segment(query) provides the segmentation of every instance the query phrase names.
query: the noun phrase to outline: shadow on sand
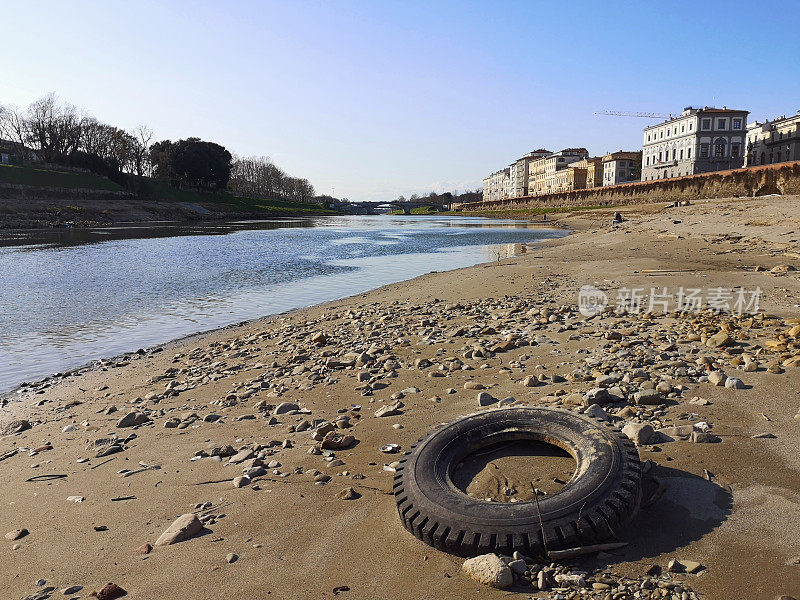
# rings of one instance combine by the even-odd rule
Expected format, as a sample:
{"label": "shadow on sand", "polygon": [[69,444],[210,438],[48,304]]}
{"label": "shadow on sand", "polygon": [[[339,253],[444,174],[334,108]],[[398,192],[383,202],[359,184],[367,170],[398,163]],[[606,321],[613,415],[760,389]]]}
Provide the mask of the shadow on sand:
{"label": "shadow on sand", "polygon": [[704,478],[675,468],[655,465],[649,473],[662,482],[666,489],[661,497],[651,505],[642,509],[625,529],[619,533],[621,541],[627,541],[630,545],[612,557],[606,556],[606,560],[594,560],[595,563],[612,564],[623,561],[635,561],[672,552],[703,537],[723,523],[731,512],[733,498],[730,490]]}

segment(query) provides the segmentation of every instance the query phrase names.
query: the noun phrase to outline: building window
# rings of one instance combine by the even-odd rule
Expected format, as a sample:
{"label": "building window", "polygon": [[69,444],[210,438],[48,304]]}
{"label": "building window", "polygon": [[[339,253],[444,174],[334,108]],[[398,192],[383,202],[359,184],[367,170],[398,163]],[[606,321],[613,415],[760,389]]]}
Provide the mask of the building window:
{"label": "building window", "polygon": [[733,119],[732,124],[733,122],[733,129],[741,129],[742,125],[742,120],[737,118],[738,119]]}
{"label": "building window", "polygon": [[675,160],[677,156],[677,150],[673,148],[672,153],[672,160]]}
{"label": "building window", "polygon": [[724,142],[719,141],[715,143],[714,150],[714,156],[718,158],[720,157],[724,157],[725,153],[725,146]]}
{"label": "building window", "polygon": [[690,159],[691,157],[691,148],[687,148],[687,159]]}
{"label": "building window", "polygon": [[762,152],[760,158],[760,164],[765,164],[765,152]]}
{"label": "building window", "polygon": [[717,128],[720,129],[726,129],[727,125],[727,120],[725,119],[718,119],[718,123]]}
{"label": "building window", "polygon": [[739,158],[740,154],[740,148],[739,144],[732,144],[731,151],[731,157],[734,158]]}
{"label": "building window", "polygon": [[704,118],[706,119],[702,119],[702,129],[705,130],[709,130],[711,127],[711,119],[709,118]]}
{"label": "building window", "polygon": [[682,125],[681,128],[681,133],[684,133],[685,131],[685,125]]}
{"label": "building window", "polygon": [[689,131],[692,131],[693,127],[693,123],[689,123]]}
{"label": "building window", "polygon": [[684,152],[682,148],[679,155],[681,161],[682,159],[683,161],[683,158]]}
{"label": "building window", "polygon": [[662,162],[662,153],[663,152],[659,151],[658,156],[658,162]]}
{"label": "building window", "polygon": [[708,156],[709,149],[709,145],[706,143],[702,143],[700,149],[700,157],[703,158],[707,158]]}

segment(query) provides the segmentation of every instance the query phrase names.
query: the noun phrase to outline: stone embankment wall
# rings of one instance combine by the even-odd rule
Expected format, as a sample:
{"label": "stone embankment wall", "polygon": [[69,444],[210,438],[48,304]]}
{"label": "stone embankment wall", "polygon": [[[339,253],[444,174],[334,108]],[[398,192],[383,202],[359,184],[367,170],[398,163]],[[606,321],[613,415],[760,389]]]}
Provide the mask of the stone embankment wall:
{"label": "stone embankment wall", "polygon": [[640,182],[535,196],[461,204],[453,209],[467,211],[506,210],[532,208],[551,208],[575,206],[611,206],[689,200],[704,198],[750,197],[771,194],[800,194],[800,162],[791,162],[740,169],[700,174],[669,179]]}
{"label": "stone embankment wall", "polygon": [[22,201],[29,200],[45,201],[52,200],[101,200],[127,198],[135,198],[134,194],[124,191],[102,190],[83,188],[71,188],[41,187],[18,184],[0,183],[0,199],[5,199]]}

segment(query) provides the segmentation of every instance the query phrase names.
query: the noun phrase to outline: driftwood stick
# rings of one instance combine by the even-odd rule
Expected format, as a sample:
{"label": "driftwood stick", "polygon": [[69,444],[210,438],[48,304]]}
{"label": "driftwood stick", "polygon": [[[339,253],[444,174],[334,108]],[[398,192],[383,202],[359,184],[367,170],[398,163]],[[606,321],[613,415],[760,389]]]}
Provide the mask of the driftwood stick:
{"label": "driftwood stick", "polygon": [[627,546],[628,542],[613,542],[579,547],[565,550],[553,551],[549,552],[549,558],[554,559],[567,559],[603,551],[615,550]]}

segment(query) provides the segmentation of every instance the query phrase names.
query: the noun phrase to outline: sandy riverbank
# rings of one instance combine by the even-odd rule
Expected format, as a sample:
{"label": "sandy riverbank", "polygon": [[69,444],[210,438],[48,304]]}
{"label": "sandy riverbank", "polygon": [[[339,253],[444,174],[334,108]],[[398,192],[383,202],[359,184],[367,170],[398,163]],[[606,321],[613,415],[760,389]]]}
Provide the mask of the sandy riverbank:
{"label": "sandy riverbank", "polygon": [[[624,375],[639,361],[651,381],[668,380],[674,391],[665,393],[663,407],[624,408],[633,400],[611,403],[605,408],[614,421],[640,421],[663,427],[707,421],[722,442],[701,444],[678,440],[639,448],[667,490],[619,536],[631,546],[586,568],[604,567],[616,577],[644,577],[653,564],[665,567],[671,558],[696,559],[706,567],[702,574],[675,576],[706,598],[772,599],[781,594],[800,595],[800,474],[799,367],[789,366],[800,351],[796,339],[779,340],[800,315],[799,272],[769,273],[777,265],[800,267],[798,197],[773,198],[703,202],[677,209],[656,205],[623,211],[627,222],[611,229],[609,210],[558,217],[577,233],[545,244],[527,255],[487,265],[428,275],[348,299],[182,341],[162,351],[70,378],[29,394],[24,416],[34,427],[0,439],[0,455],[20,450],[0,462],[0,528],[30,530],[19,541],[4,541],[0,588],[9,599],[34,595],[40,578],[58,590],[77,584],[85,588],[67,597],[84,597],[110,580],[127,589],[130,598],[327,598],[344,585],[338,596],[346,599],[501,598],[509,594],[470,581],[460,570],[461,561],[422,545],[402,528],[390,494],[392,477],[382,466],[398,458],[377,450],[390,441],[405,449],[436,424],[478,410],[476,392],[464,389],[466,381],[479,381],[497,398],[512,396],[522,403],[577,407],[600,373]],[[677,319],[606,316],[588,321],[574,309],[580,287],[589,284],[605,291],[613,301],[621,288],[761,288],[761,305],[775,320]],[[203,535],[142,555],[133,550],[157,538],[176,517],[210,501]],[[290,431],[306,420],[337,421],[359,443],[330,457],[308,453],[316,444],[309,431]],[[230,483],[254,460],[233,466],[211,458],[189,459],[228,445],[262,454],[266,472],[241,489]],[[759,370],[745,371],[739,355],[701,342],[723,325]],[[738,391],[700,381],[708,369],[695,363],[704,356],[749,387]],[[487,349],[502,341],[506,330],[518,334],[518,348],[465,358],[478,344]],[[397,416],[374,417],[375,411],[403,390],[403,407]],[[136,428],[116,426],[130,410],[140,411],[151,421]],[[292,401],[311,413],[270,415],[270,406]],[[520,383],[528,375],[541,376],[542,384],[528,388]],[[361,495],[353,501],[337,497],[348,486]],[[124,477],[118,471],[142,469],[139,463],[160,466]],[[534,591],[519,584],[514,593],[528,599]],[[311,337],[321,330],[328,339],[314,344]],[[95,458],[114,445],[123,451]],[[416,367],[417,359],[428,359],[432,367]],[[708,405],[689,403],[692,397],[707,399]]]}

